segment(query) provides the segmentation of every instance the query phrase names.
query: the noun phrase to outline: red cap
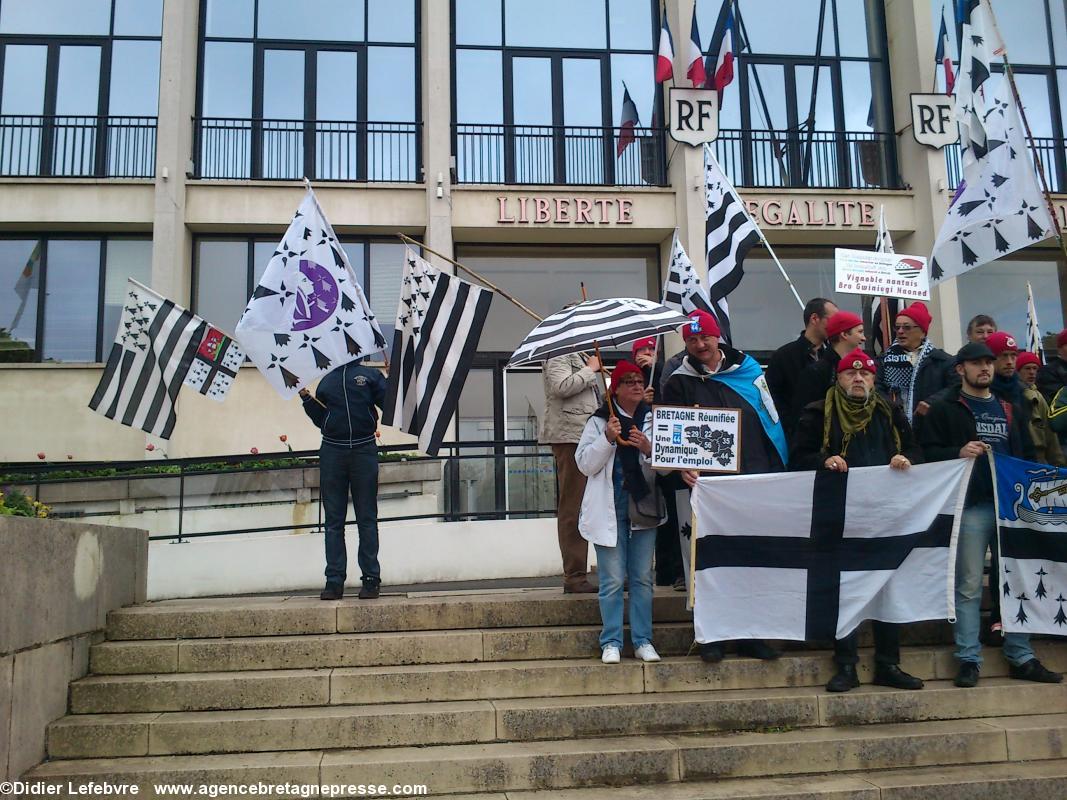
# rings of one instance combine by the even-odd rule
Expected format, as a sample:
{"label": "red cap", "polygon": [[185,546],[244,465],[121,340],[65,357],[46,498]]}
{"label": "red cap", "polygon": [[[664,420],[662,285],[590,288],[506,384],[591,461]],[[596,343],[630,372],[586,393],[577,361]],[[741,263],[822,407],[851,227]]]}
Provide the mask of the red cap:
{"label": "red cap", "polygon": [[872,373],[876,373],[876,365],[872,357],[861,350],[857,348],[841,358],[836,369],[838,374],[851,369],[856,369],[865,370]]}
{"label": "red cap", "polygon": [[925,304],[921,302],[916,302],[899,311],[897,316],[905,316],[912,320],[917,326],[921,328],[924,334],[928,334],[932,318]]}
{"label": "red cap", "polygon": [[721,336],[721,330],[714,316],[707,312],[699,309],[687,314],[691,322],[683,326],[681,330],[681,334],[684,340],[696,335]]}
{"label": "red cap", "polygon": [[851,312],[845,311],[839,311],[832,315],[827,322],[826,334],[828,339],[852,329],[863,324],[862,319],[857,315]]}
{"label": "red cap", "polygon": [[1029,351],[1021,351],[1016,360],[1016,371],[1027,365],[1030,364],[1040,367],[1041,363],[1039,358],[1036,354]]}
{"label": "red cap", "polygon": [[635,364],[626,360],[622,360],[616,364],[611,373],[611,393],[616,394],[619,387],[619,383],[627,374],[636,374],[644,382],[644,375],[641,369]]}
{"label": "red cap", "polygon": [[638,351],[644,348],[654,348],[656,345],[656,337],[647,337],[645,338],[639,339],[633,342],[631,349],[632,356],[635,356]]}
{"label": "red cap", "polygon": [[1004,331],[996,331],[988,336],[985,343],[995,356],[998,356],[1004,352],[1009,350],[1018,351],[1019,349],[1016,339],[1010,334]]}
{"label": "red cap", "polygon": [[1066,328],[1057,334],[1056,341],[1058,347],[1063,347],[1061,346],[1067,345],[1067,328]]}

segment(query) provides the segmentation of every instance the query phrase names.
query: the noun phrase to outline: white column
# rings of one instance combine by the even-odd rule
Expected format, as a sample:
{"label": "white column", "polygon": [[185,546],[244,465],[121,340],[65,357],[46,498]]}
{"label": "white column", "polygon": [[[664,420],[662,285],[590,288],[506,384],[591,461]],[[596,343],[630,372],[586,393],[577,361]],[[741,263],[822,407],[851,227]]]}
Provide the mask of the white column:
{"label": "white column", "polygon": [[[421,73],[422,87],[423,149],[426,190],[426,222],[425,243],[431,248],[452,257],[453,251],[451,201],[451,152],[452,132],[451,105],[452,89],[451,82],[450,3],[437,0],[422,0]],[[431,255],[428,259],[441,269],[453,272],[454,267]]]}

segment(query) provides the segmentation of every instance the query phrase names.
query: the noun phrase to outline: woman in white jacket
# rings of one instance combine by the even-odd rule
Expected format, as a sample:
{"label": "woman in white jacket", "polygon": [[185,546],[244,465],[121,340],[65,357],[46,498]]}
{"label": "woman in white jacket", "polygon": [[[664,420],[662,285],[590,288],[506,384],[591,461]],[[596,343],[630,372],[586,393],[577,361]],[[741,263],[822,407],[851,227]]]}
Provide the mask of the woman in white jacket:
{"label": "woman in white jacket", "polygon": [[[657,526],[667,517],[648,462],[651,451],[651,409],[644,401],[644,380],[640,367],[622,360],[612,372],[611,391],[617,416],[611,416],[605,403],[586,423],[575,454],[577,466],[588,479],[583,497],[579,521],[579,532],[596,547],[599,578],[599,603],[603,626],[600,641],[603,663],[619,663],[623,641],[624,584],[628,579],[630,629],[636,657],[644,661],[660,661],[652,642],[653,558]],[[621,436],[627,445],[617,443]]]}

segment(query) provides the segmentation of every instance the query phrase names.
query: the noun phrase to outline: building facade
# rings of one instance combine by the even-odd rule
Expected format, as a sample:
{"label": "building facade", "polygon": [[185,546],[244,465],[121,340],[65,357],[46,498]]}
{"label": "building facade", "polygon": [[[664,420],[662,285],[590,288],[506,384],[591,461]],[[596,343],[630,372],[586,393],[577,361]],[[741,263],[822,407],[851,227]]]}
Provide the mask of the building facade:
{"label": "building facade", "polygon": [[[275,450],[283,433],[297,449],[317,446],[317,434],[294,401],[284,402],[247,366],[224,405],[183,391],[174,437],[166,444],[97,416],[87,406],[113,338],[125,280],[131,275],[231,331],[310,177],[381,321],[392,320],[400,286],[402,232],[482,273],[543,315],[577,298],[582,280],[593,296],[659,297],[674,231],[699,265],[705,231],[701,149],[671,142],[662,129],[666,97],[652,77],[662,12],[675,33],[675,77],[685,87],[685,37],[694,7],[707,51],[721,0],[367,0],[303,0],[296,15],[283,0],[0,0],[0,402],[6,424],[0,461],[142,458],[149,443],[173,457]],[[900,253],[928,254],[958,178],[958,154],[919,146],[910,129],[910,94],[940,88],[933,56],[941,0],[740,0],[738,77],[726,90],[715,151],[804,297],[829,296],[842,307],[859,311],[859,296],[833,294],[833,249],[872,247],[881,207]],[[994,0],[1061,223],[1067,224],[1067,1]],[[1052,241],[951,280],[934,291],[932,340],[953,351],[970,315],[990,312],[1006,330],[1024,333],[1026,279],[1032,283],[1043,330],[1063,327],[1067,263]],[[505,370],[503,364],[534,321],[497,296],[460,404],[456,439],[500,442],[535,438],[544,406],[538,370]],[[762,358],[798,333],[802,314],[765,251],[757,246],[746,261],[746,277],[730,300],[736,344]],[[624,90],[638,109],[636,140],[619,153]],[[399,432],[383,429],[383,442],[406,442]]]}

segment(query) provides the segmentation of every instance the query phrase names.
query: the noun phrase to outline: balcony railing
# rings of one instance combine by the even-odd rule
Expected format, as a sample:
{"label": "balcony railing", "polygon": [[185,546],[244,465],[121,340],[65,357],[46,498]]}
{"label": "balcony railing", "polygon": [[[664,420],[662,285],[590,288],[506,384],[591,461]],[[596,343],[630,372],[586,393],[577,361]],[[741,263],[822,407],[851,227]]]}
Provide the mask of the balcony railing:
{"label": "balcony railing", "polygon": [[888,189],[900,188],[901,182],[897,174],[892,135],[869,132],[741,130],[723,129],[713,144],[714,152],[724,171],[738,187],[762,187]]}
{"label": "balcony railing", "polygon": [[[1041,163],[1050,191],[1054,193],[1067,192],[1067,139],[1059,139],[1048,137],[1034,137],[1035,160]],[[946,169],[949,188],[954,190],[962,179],[962,165],[959,143],[945,147]]]}
{"label": "balcony railing", "polygon": [[122,177],[129,178],[152,178],[155,172],[157,117],[1,115],[0,120],[0,176]]}
{"label": "balcony railing", "polygon": [[194,177],[204,179],[235,179],[292,180],[306,177],[320,181],[416,182],[421,180],[421,123],[217,118],[194,119]]}
{"label": "balcony railing", "polygon": [[454,125],[457,183],[646,186],[666,186],[665,132],[661,129],[633,128],[634,140],[618,155],[620,140],[625,142],[629,134],[620,128],[478,124]]}

